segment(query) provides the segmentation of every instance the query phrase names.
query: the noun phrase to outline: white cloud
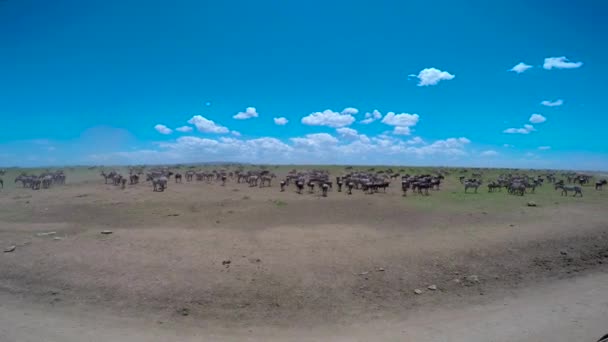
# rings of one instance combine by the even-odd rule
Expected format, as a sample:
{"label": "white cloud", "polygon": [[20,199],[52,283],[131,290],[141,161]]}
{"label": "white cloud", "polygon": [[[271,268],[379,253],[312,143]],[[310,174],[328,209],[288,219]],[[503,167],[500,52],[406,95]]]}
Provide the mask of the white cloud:
{"label": "white cloud", "polygon": [[525,129],[531,132],[531,131],[535,131],[535,129],[532,125],[528,124],[524,124],[524,129]]}
{"label": "white cloud", "polygon": [[338,139],[329,134],[325,133],[316,133],[314,134],[309,134],[304,137],[298,137],[289,139],[294,143],[296,147],[312,148],[313,149],[327,148],[330,147],[327,145],[334,145],[338,143]]}
{"label": "white cloud", "polygon": [[532,114],[530,118],[529,119],[530,122],[536,124],[545,122],[547,119],[543,115],[539,114]]}
{"label": "white cloud", "polygon": [[540,146],[539,145],[538,150],[549,150],[552,148],[549,146]]}
{"label": "white cloud", "polygon": [[289,122],[288,121],[285,117],[278,117],[280,118],[275,118],[273,119],[275,124],[278,125],[285,125]]}
{"label": "white cloud", "polygon": [[412,114],[406,113],[396,114],[393,112],[388,112],[384,117],[381,122],[385,124],[394,126],[403,127],[408,127],[415,126],[419,119],[419,114]]}
{"label": "white cloud", "polygon": [[413,74],[408,76],[417,77],[419,80],[418,86],[427,86],[439,84],[438,83],[443,80],[452,80],[455,76],[446,71],[442,71],[438,69],[434,68],[426,68],[421,70],[418,75]]}
{"label": "white cloud", "polygon": [[503,144],[503,147],[508,148],[515,147],[513,145],[509,144]]}
{"label": "white cloud", "polygon": [[166,126],[162,124],[158,124],[154,126],[155,130],[161,134],[167,135],[172,133],[173,132],[171,129]]}
{"label": "white cloud", "polygon": [[237,131],[233,131],[235,130],[231,131],[231,134],[234,136],[240,137],[241,135],[241,133]]}
{"label": "white cloud", "polygon": [[545,58],[543,66],[544,69],[549,70],[554,69],[552,68],[559,69],[572,69],[581,67],[583,64],[583,62],[570,62],[569,59],[564,56],[559,57],[553,57]]}
{"label": "white cloud", "polygon": [[522,128],[509,128],[504,130],[503,133],[512,134],[528,134],[535,130],[533,126],[528,124],[527,124]]}
{"label": "white cloud", "polygon": [[193,130],[192,127],[187,126],[184,126],[176,128],[176,131],[187,133],[187,132],[191,132]]}
{"label": "white cloud", "polygon": [[515,72],[519,74],[524,72],[529,69],[533,67],[533,66],[520,62],[512,68],[508,70]]}
{"label": "white cloud", "polygon": [[224,134],[229,132],[228,128],[217,124],[213,121],[206,118],[200,115],[195,115],[187,122],[195,126],[199,132],[209,133]]}
{"label": "white cloud", "polygon": [[560,106],[563,105],[564,101],[561,99],[557,99],[559,100],[553,101],[545,100],[541,102],[542,105],[550,107]]}
{"label": "white cloud", "polygon": [[425,143],[423,139],[419,137],[415,137],[413,138],[408,140],[406,143],[410,145],[414,145],[423,144]]}
{"label": "white cloud", "polygon": [[374,112],[367,112],[365,115],[365,119],[360,121],[360,123],[365,124],[369,124],[373,122],[382,118],[382,114],[377,110],[376,109],[372,111]]}
{"label": "white cloud", "polygon": [[337,128],[336,130],[339,135],[345,138],[352,139],[353,139],[358,137],[358,133],[357,130],[351,128],[343,127],[341,128]]}
{"label": "white cloud", "polygon": [[396,126],[395,128],[394,126],[393,134],[398,135],[410,135],[411,133],[411,131],[409,127],[405,126]]}
{"label": "white cloud", "polygon": [[[209,161],[231,161],[265,163],[287,162],[302,163],[351,163],[364,161],[372,163],[401,162],[399,163],[412,162],[412,156],[426,164],[438,160],[434,157],[441,156],[453,160],[468,155],[466,147],[471,141],[466,138],[450,138],[427,144],[419,138],[413,138],[407,141],[392,136],[380,135],[372,138],[360,134],[354,139],[340,140],[328,133],[318,133],[290,139],[286,142],[269,137],[248,140],[234,137],[222,137],[213,139],[190,136],[183,136],[172,142],[157,143],[159,150],[140,150],[90,155],[89,160],[99,163],[135,164],[150,163],[175,163]],[[349,134],[354,132],[342,130],[340,131]],[[443,166],[447,159],[440,159]]]}
{"label": "white cloud", "polygon": [[245,112],[240,112],[233,116],[234,119],[242,120],[247,119],[254,118],[259,116],[256,110],[256,108],[252,107],[248,107]]}
{"label": "white cloud", "polygon": [[480,153],[481,156],[486,157],[497,156],[499,153],[497,151],[491,150],[487,150]]}
{"label": "white cloud", "polygon": [[306,125],[319,126],[328,126],[334,128],[348,126],[354,122],[355,118],[350,114],[338,113],[328,109],[322,112],[316,112],[302,118],[301,122]]}
{"label": "white cloud", "polygon": [[358,114],[359,110],[355,108],[351,107],[346,107],[341,113],[346,115],[346,114],[350,115],[354,115]]}
{"label": "white cloud", "polygon": [[382,119],[382,114],[377,110],[373,110],[373,112],[367,112],[365,115],[365,119],[361,121],[359,122],[363,124],[368,124],[380,119],[381,117]]}

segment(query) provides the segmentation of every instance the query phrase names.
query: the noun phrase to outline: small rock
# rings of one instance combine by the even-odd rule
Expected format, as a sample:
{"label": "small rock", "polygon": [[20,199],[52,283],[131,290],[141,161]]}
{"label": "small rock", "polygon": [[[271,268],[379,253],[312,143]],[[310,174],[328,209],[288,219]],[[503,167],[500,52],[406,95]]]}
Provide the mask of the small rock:
{"label": "small rock", "polygon": [[100,234],[108,235],[113,233],[113,231],[109,230],[104,230],[100,232],[102,233]]}
{"label": "small rock", "polygon": [[173,214],[169,214],[166,216],[171,217],[176,217],[180,215],[180,214],[175,213]]}
{"label": "small rock", "polygon": [[52,239],[58,241],[59,240],[63,240],[63,238],[59,237],[55,237]]}
{"label": "small rock", "polygon": [[514,224],[510,224],[509,227],[514,227],[515,225]]}
{"label": "small rock", "polygon": [[178,310],[178,313],[182,315],[183,316],[188,316],[190,314],[190,310],[187,308],[182,308]]}
{"label": "small rock", "polygon": [[370,272],[366,271],[364,272],[359,273],[359,275],[366,275]]}
{"label": "small rock", "polygon": [[433,284],[433,285],[428,286],[428,289],[433,291],[437,290],[437,286]]}
{"label": "small rock", "polygon": [[231,264],[231,260],[224,260],[223,262],[222,260],[222,265],[227,265]]}
{"label": "small rock", "polygon": [[476,275],[471,275],[466,277],[466,280],[473,283],[478,283],[479,281],[479,277]]}
{"label": "small rock", "polygon": [[420,295],[424,292],[420,289],[415,289],[414,292],[415,294]]}
{"label": "small rock", "polygon": [[564,250],[560,251],[560,254],[566,256],[564,255],[568,255],[568,252]]}
{"label": "small rock", "polygon": [[5,249],[4,248],[4,253],[7,253],[15,251],[16,247],[17,246],[12,245],[14,246],[10,246]]}
{"label": "small rock", "polygon": [[536,207],[537,205],[535,202],[531,201],[530,200],[527,204],[527,206],[532,207]]}
{"label": "small rock", "polygon": [[386,271],[385,270],[385,269],[381,267],[382,268],[378,268],[377,271],[382,272]]}

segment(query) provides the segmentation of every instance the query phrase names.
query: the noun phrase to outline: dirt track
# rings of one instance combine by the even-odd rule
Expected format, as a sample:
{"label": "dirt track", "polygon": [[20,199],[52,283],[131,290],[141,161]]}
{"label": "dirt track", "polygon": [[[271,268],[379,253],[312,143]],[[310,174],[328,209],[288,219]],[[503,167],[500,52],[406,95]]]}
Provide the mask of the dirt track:
{"label": "dirt track", "polygon": [[[4,296],[47,309],[117,312],[126,317],[137,317],[141,324],[160,321],[170,325],[201,326],[245,331],[252,326],[261,329],[326,329],[365,322],[414,324],[416,312],[452,312],[490,304],[551,283],[572,283],[574,277],[585,274],[604,274],[608,260],[608,222],[604,210],[608,197],[602,192],[592,192],[582,199],[562,198],[548,187],[524,199],[504,194],[481,194],[460,198],[460,185],[451,178],[444,189],[427,198],[412,196],[404,199],[395,188],[384,194],[347,196],[333,191],[327,199],[314,195],[298,195],[289,190],[280,194],[277,188],[261,189],[233,184],[222,187],[216,184],[171,185],[165,193],[151,193],[149,186],[141,185],[122,191],[94,180],[37,192],[12,187],[0,193],[0,243],[17,245],[16,251],[0,255],[0,289]],[[527,200],[537,200],[539,207],[526,207]],[[37,233],[54,231],[55,235],[37,237]],[[417,287],[426,291],[421,296],[412,293]],[[113,235],[100,235],[103,229],[112,229]],[[431,284],[438,285],[436,292],[426,289]],[[608,297],[608,289],[596,289]]]}

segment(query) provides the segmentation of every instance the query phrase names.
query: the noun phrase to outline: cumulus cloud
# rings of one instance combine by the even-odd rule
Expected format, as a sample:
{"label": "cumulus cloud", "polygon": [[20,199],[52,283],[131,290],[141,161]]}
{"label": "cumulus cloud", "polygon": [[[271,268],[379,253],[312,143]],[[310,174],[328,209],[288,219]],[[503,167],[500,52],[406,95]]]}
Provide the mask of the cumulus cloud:
{"label": "cumulus cloud", "polygon": [[396,126],[395,128],[394,126],[393,134],[398,135],[410,135],[411,133],[410,127],[404,126]]}
{"label": "cumulus cloud", "polygon": [[543,105],[549,107],[554,107],[563,105],[564,101],[561,99],[557,99],[559,100],[553,101],[545,100],[540,103]]}
{"label": "cumulus cloud", "polygon": [[334,145],[338,143],[338,139],[329,134],[325,133],[317,133],[313,134],[309,134],[304,137],[298,137],[290,139],[296,147],[300,147],[316,149],[325,148],[329,147],[329,145]]}
{"label": "cumulus cloud", "polygon": [[554,69],[552,68],[559,69],[573,69],[581,67],[583,64],[583,62],[570,62],[569,59],[564,56],[559,57],[553,57],[545,58],[543,66],[544,69],[549,70]]}
{"label": "cumulus cloud", "polygon": [[162,124],[158,124],[154,126],[155,130],[161,134],[167,135],[172,133],[173,132],[172,129],[171,129],[166,126]]}
{"label": "cumulus cloud", "polygon": [[416,125],[419,119],[419,114],[412,114],[406,113],[396,114],[393,112],[388,112],[384,117],[381,122],[388,125],[402,127],[411,127]]}
{"label": "cumulus cloud", "polygon": [[358,137],[358,133],[357,130],[351,128],[343,127],[341,128],[337,128],[336,130],[338,134],[342,137],[349,139],[353,139]]}
{"label": "cumulus cloud", "polygon": [[235,130],[231,131],[231,134],[234,136],[240,137],[241,135],[241,133],[237,131],[233,131]]}
{"label": "cumulus cloud", "polygon": [[520,62],[512,68],[508,70],[520,74],[526,71],[531,68],[532,68],[532,66],[524,63],[522,62]]}
{"label": "cumulus cloud", "polygon": [[233,116],[234,119],[243,120],[257,117],[259,116],[256,110],[257,109],[253,107],[250,107],[246,108],[245,112],[240,112]]}
{"label": "cumulus cloud", "polygon": [[414,137],[414,138],[408,140],[406,143],[410,145],[415,145],[424,144],[424,140],[422,138],[418,137]]}
{"label": "cumulus cloud", "polygon": [[547,119],[543,115],[539,114],[532,114],[530,118],[529,119],[530,122],[536,124],[545,122]]}
{"label": "cumulus cloud", "polygon": [[528,134],[535,130],[533,126],[528,124],[525,124],[523,128],[509,128],[504,130],[503,133],[512,134]]}
{"label": "cumulus cloud", "polygon": [[328,109],[322,112],[316,112],[302,118],[301,122],[306,125],[317,126],[326,126],[334,128],[337,128],[351,125],[355,120],[355,119],[351,114],[342,112],[342,113],[335,112]]}
{"label": "cumulus cloud", "polygon": [[480,153],[481,156],[486,157],[497,156],[499,153],[497,151],[491,150],[487,150]]}
{"label": "cumulus cloud", "polygon": [[540,146],[539,145],[538,150],[548,150],[552,148],[549,146]]}
{"label": "cumulus cloud", "polygon": [[369,124],[373,122],[382,118],[382,114],[377,110],[372,111],[374,112],[367,112],[365,115],[365,119],[360,121],[360,123],[365,124]]}
{"label": "cumulus cloud", "polygon": [[[425,159],[439,156],[455,159],[468,155],[466,147],[471,141],[466,138],[452,138],[426,143],[421,138],[415,138],[405,141],[393,136],[380,135],[372,138],[359,134],[355,139],[345,139],[341,141],[328,133],[317,133],[291,138],[286,142],[270,137],[254,139],[243,139],[234,137],[206,138],[183,136],[171,142],[158,142],[159,150],[140,150],[91,155],[89,159],[99,163],[139,164],[146,163],[175,163],[209,161],[231,161],[265,163],[287,162],[306,163],[349,163],[365,161],[374,162],[411,162],[411,157],[432,162],[436,159]],[[341,130],[341,132],[354,136],[352,131]]]}
{"label": "cumulus cloud", "polygon": [[224,134],[229,132],[228,128],[217,124],[213,121],[206,118],[200,115],[195,115],[187,122],[195,126],[199,132],[208,133]]}
{"label": "cumulus cloud", "polygon": [[288,122],[288,120],[284,117],[278,117],[280,118],[275,118],[273,119],[275,124],[277,125],[281,125],[282,126],[287,124]]}
{"label": "cumulus cloud", "polygon": [[182,126],[177,128],[176,127],[176,131],[182,132],[185,133],[190,132],[194,129],[192,127],[186,126]]}
{"label": "cumulus cloud", "polygon": [[347,107],[340,113],[345,114],[354,115],[358,114],[359,110],[356,108],[351,107]]}
{"label": "cumulus cloud", "polygon": [[431,68],[426,68],[420,71],[418,75],[413,74],[408,76],[418,78],[419,80],[418,86],[429,86],[438,84],[441,80],[452,80],[455,76],[446,71],[442,71],[433,67]]}

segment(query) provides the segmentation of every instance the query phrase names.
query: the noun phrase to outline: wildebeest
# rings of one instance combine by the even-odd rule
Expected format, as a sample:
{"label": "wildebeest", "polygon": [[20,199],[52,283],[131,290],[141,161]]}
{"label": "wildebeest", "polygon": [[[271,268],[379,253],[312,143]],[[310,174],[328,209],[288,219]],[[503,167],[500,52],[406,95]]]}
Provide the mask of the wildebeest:
{"label": "wildebeest", "polygon": [[176,173],[174,177],[175,177],[175,182],[178,183],[182,183],[182,174],[180,173]]}
{"label": "wildebeest", "polygon": [[0,187],[3,188],[3,181],[1,177],[0,180]]}
{"label": "wildebeest", "polygon": [[598,190],[602,190],[604,184],[605,186],[608,182],[606,179],[602,179],[602,180],[596,182],[595,185],[595,189]]}
{"label": "wildebeest", "polygon": [[567,196],[569,190],[574,192],[573,198],[574,197],[578,194],[580,194],[580,197],[583,197],[582,190],[580,186],[575,186],[577,185],[571,186],[569,186],[558,184],[556,185],[555,186],[555,190],[560,189],[562,190],[561,193],[562,196]]}

